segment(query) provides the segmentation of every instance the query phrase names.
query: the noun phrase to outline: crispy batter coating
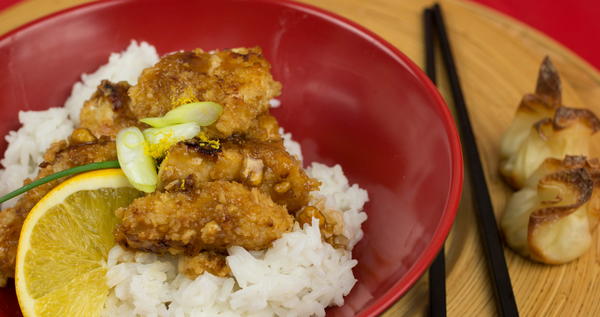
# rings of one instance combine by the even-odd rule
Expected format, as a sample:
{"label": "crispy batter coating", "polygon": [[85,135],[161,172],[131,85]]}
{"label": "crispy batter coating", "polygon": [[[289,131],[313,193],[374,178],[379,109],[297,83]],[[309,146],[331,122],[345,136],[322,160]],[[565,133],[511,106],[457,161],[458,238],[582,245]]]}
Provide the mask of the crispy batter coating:
{"label": "crispy batter coating", "polygon": [[248,130],[244,132],[243,137],[247,139],[252,140],[264,142],[269,142],[283,140],[279,132],[279,125],[277,119],[273,116],[268,112],[268,111],[258,116],[255,120],[252,120],[251,124]]}
{"label": "crispy batter coating", "polygon": [[221,144],[222,152],[214,153],[207,153],[193,143],[189,142],[181,142],[170,149],[159,170],[159,189],[169,191],[182,189],[201,184],[205,182],[219,180],[236,181],[251,187],[255,187],[266,193],[277,203],[284,206],[292,213],[308,204],[310,191],[318,189],[320,183],[306,175],[299,161],[290,155],[285,149],[282,141],[272,142],[261,142],[237,139],[231,139]]}
{"label": "crispy batter coating", "polygon": [[192,100],[217,102],[223,106],[224,110],[219,120],[209,127],[207,132],[210,137],[224,138],[236,133],[244,132],[250,127],[252,120],[269,108],[269,100],[280,94],[281,84],[275,81],[270,73],[270,65],[262,55],[261,48],[240,48],[206,53],[199,49],[192,51],[174,53],[164,57],[154,66],[144,70],[137,84],[129,90],[132,112],[139,118],[161,116],[177,106]]}
{"label": "crispy batter coating", "polygon": [[198,188],[185,192],[155,192],[135,200],[127,207],[117,209],[116,214],[122,221],[115,231],[115,240],[125,247],[158,253],[184,254],[193,256],[204,250],[223,252],[228,246],[237,245],[250,250],[259,250],[267,248],[273,241],[292,228],[293,219],[282,206],[276,204],[267,196],[256,189],[249,189],[240,183],[221,181],[202,183]]}
{"label": "crispy batter coating", "polygon": [[226,277],[230,275],[231,271],[226,261],[226,255],[211,251],[204,251],[195,256],[183,256],[179,263],[178,270],[193,279],[201,275],[205,272],[207,272],[220,277]]}
{"label": "crispy batter coating", "polygon": [[[75,130],[68,140],[55,143],[47,150],[37,179],[69,168],[95,162],[117,159],[114,139],[119,130],[130,126],[147,127],[138,119],[161,116],[179,105],[196,101],[212,101],[221,104],[224,110],[217,122],[202,129],[209,138],[222,141],[219,149],[205,147],[197,139],[181,142],[171,148],[160,166],[158,191],[137,199],[128,206],[116,211],[122,222],[115,230],[115,240],[125,247],[158,253],[184,254],[178,269],[192,278],[206,272],[227,277],[231,272],[225,260],[226,248],[235,245],[251,250],[260,250],[270,247],[271,243],[293,228],[294,216],[301,223],[309,223],[313,216],[322,220],[321,229],[326,240],[334,245],[343,245],[340,215],[321,206],[307,207],[310,192],[319,188],[319,182],[307,176],[300,163],[285,150],[277,121],[269,112],[269,101],[281,93],[281,85],[270,75],[270,65],[263,56],[260,48],[239,48],[207,53],[199,49],[167,55],[152,67],[145,69],[134,87],[125,82],[114,83],[104,80],[89,100],[85,102],[80,115],[80,129]],[[38,187],[24,194],[15,206],[0,212],[0,285],[14,275],[14,264],[20,231],[24,220],[32,207],[47,193],[65,179],[60,179]]]}
{"label": "crispy batter coating", "polygon": [[137,120],[130,108],[130,99],[127,93],[130,87],[128,83],[124,81],[115,84],[107,80],[103,80],[91,98],[85,102],[80,114],[80,127],[89,129],[97,138],[104,135],[109,136],[114,139],[119,131],[124,128],[132,126],[137,126],[141,128],[148,127]]}
{"label": "crispy batter coating", "polygon": [[16,254],[21,228],[24,222],[26,214],[23,214],[20,209],[13,207],[2,210],[0,213],[0,286],[5,286],[7,279],[14,276]]}
{"label": "crispy batter coating", "polygon": [[[116,151],[115,144],[106,137],[95,139],[88,130],[77,129],[73,133],[69,141],[61,141],[53,144],[44,155],[44,162],[40,165],[41,169],[36,179],[44,177],[69,168],[95,162],[107,161],[116,159]],[[9,208],[0,212],[0,285],[4,285],[6,278],[14,276],[14,267],[19,235],[25,218],[33,206],[46,194],[53,188],[65,180],[67,178],[62,178],[37,187],[23,194],[14,207]],[[30,183],[29,179],[23,183]]]}
{"label": "crispy batter coating", "polygon": [[317,218],[319,221],[319,228],[323,239],[336,248],[344,248],[348,246],[348,239],[343,234],[343,226],[344,224],[343,215],[341,211],[326,208],[324,200],[322,200],[313,206],[306,206],[295,213],[295,218],[301,226],[312,223],[312,218]]}

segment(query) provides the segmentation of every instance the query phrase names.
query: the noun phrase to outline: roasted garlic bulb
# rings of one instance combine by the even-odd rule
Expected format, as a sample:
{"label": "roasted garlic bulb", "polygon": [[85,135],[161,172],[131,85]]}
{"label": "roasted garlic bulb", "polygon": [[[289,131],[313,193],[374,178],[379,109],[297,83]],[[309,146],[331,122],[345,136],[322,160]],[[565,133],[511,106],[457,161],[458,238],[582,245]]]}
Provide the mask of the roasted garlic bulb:
{"label": "roasted garlic bulb", "polygon": [[509,200],[501,220],[501,228],[506,241],[511,248],[520,254],[533,260],[549,264],[559,264],[571,261],[582,255],[590,247],[592,240],[592,233],[597,225],[600,214],[600,163],[596,159],[588,160],[583,156],[567,156],[563,161],[552,158],[546,159],[543,163],[527,181],[525,187],[514,194]]}
{"label": "roasted garlic bulb", "polygon": [[585,109],[578,109],[561,106],[561,86],[559,76],[550,59],[546,58],[540,68],[535,94],[528,94],[524,96],[518,108],[513,122],[502,138],[500,153],[501,157],[500,170],[506,181],[516,189],[522,188],[527,180],[546,158],[562,158],[567,155],[589,155],[590,138],[600,127],[600,121],[593,112]]}

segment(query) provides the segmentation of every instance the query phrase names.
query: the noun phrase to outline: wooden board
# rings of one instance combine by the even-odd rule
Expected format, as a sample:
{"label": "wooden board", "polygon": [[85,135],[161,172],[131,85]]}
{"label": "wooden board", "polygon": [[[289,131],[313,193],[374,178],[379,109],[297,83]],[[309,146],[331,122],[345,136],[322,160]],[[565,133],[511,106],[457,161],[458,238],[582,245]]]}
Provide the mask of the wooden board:
{"label": "wooden board", "polygon": [[[469,2],[449,0],[440,2],[445,12],[456,60],[484,164],[496,214],[500,215],[510,191],[497,175],[499,139],[502,133],[508,126],[522,95],[533,90],[539,65],[545,54],[551,56],[563,79],[565,104],[575,107],[589,107],[600,115],[600,74],[591,66],[557,43],[516,21]],[[571,264],[551,267],[532,263],[519,257],[507,249],[506,254],[519,308],[523,316],[589,316],[600,315],[600,303],[597,299],[600,292],[600,244],[596,235],[594,245],[586,255]],[[475,221],[469,182],[467,181],[457,219],[446,245],[448,316],[495,316],[495,305]],[[421,0],[402,1],[392,0],[303,0],[309,3],[337,13],[359,23],[377,33],[395,45],[418,64],[423,65],[422,20],[422,9],[432,2]],[[0,34],[41,16],[87,0],[27,0],[20,4],[0,13]],[[397,303],[386,312],[384,316],[405,316],[424,315],[427,310],[428,295],[426,275]],[[446,81],[441,79],[441,89],[445,96],[449,96]]]}

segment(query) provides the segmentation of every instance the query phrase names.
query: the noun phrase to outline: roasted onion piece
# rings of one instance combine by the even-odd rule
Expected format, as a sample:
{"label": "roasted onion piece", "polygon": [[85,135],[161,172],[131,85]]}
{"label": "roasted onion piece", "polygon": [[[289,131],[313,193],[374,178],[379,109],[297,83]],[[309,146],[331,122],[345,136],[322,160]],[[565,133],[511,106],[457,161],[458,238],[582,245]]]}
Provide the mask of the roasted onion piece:
{"label": "roasted onion piece", "polygon": [[561,106],[561,87],[558,73],[547,57],[541,65],[535,94],[528,94],[524,96],[518,108],[513,122],[501,140],[501,153],[500,172],[508,183],[516,189],[522,188],[527,180],[547,157],[562,158],[567,155],[589,155],[589,148],[590,138],[600,127],[600,121],[593,112],[585,109],[577,109]]}
{"label": "roasted onion piece", "polygon": [[545,160],[536,172],[528,179],[525,187],[514,194],[509,200],[501,220],[501,228],[506,241],[511,248],[523,256],[548,264],[562,264],[573,260],[580,256],[590,247],[592,240],[592,233],[597,225],[600,214],[600,165],[597,159],[588,160],[583,156],[567,156],[563,161],[551,158]]}
{"label": "roasted onion piece", "polygon": [[586,109],[578,109],[563,107],[559,107],[552,119],[548,118],[540,120],[531,127],[527,136],[519,143],[514,139],[512,143],[513,149],[509,156],[504,156],[500,166],[501,172],[507,182],[517,189],[522,188],[528,179],[546,158],[561,158],[567,155],[578,155],[589,156],[591,136],[600,129],[600,120],[590,111]]}

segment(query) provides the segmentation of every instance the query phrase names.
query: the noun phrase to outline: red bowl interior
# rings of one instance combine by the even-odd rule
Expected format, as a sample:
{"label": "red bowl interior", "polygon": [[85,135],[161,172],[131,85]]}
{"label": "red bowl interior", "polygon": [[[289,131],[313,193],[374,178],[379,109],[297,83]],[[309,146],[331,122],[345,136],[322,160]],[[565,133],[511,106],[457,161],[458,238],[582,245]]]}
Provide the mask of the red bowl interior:
{"label": "red bowl interior", "polygon": [[[441,246],[454,219],[462,184],[462,165],[459,142],[452,118],[436,89],[410,60],[387,42],[352,22],[315,8],[287,1],[256,0],[202,1],[187,0],[167,1],[146,1],[119,0],[89,4],[61,12],[26,25],[0,38],[0,136],[19,127],[17,117],[18,110],[38,110],[62,105],[82,72],[91,72],[107,61],[108,53],[123,50],[132,39],[147,41],[156,46],[161,54],[176,50],[197,48],[210,49],[260,45],[273,66],[274,77],[283,83],[282,107],[273,111],[280,122],[302,144],[307,162],[318,161],[328,164],[340,163],[352,182],[358,183],[369,191],[370,201],[365,208],[369,218],[363,226],[365,236],[355,249],[354,256],[360,262],[354,271],[358,281],[343,307],[328,309],[328,316],[354,315],[369,316],[379,313],[406,291],[426,269]],[[0,292],[0,316],[11,316],[19,313],[13,289],[9,287]],[[4,151],[6,144],[2,138],[0,150]]]}

